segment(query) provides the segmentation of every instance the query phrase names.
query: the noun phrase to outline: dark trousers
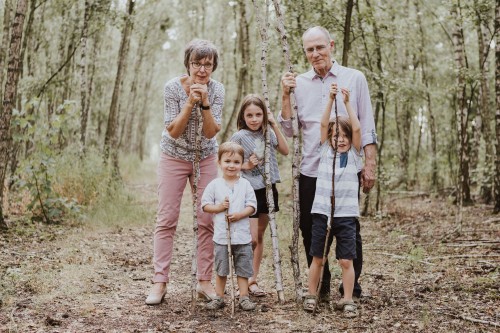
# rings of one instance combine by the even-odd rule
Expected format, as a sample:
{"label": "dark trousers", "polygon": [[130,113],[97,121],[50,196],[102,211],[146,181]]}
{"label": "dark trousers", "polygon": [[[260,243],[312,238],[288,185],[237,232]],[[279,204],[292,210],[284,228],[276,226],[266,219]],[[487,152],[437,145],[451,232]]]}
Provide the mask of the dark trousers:
{"label": "dark trousers", "polygon": [[[312,216],[311,212],[316,189],[316,178],[307,176],[300,174],[299,183],[300,224],[300,228],[302,235],[308,266],[309,267],[312,262],[312,257],[309,253],[311,247],[312,231]],[[355,281],[353,295],[359,297],[361,294],[361,287],[358,282],[358,280],[362,270],[362,262],[363,258],[362,253],[362,241],[360,233],[360,226],[359,219],[356,219],[356,251],[357,257],[353,262],[355,273]],[[331,287],[330,288],[331,276],[328,261],[326,261],[324,269],[322,284],[320,290],[320,294],[326,294],[330,293]],[[340,283],[339,291],[343,296],[343,287]]]}

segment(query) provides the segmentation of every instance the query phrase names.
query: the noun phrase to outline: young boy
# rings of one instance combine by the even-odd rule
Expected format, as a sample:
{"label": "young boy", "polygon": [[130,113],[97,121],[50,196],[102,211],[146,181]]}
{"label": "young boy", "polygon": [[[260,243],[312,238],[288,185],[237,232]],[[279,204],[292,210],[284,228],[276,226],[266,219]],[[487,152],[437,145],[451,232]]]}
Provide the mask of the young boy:
{"label": "young boy", "polygon": [[358,190],[359,184],[357,175],[361,168],[361,159],[359,154],[361,146],[361,134],[359,121],[349,101],[349,91],[343,87],[341,91],[349,117],[339,117],[332,122],[330,120],[332,106],[337,94],[337,84],[333,83],[330,88],[330,97],[321,120],[321,134],[320,161],[315,195],[312,210],[312,241],[309,254],[313,257],[309,272],[308,287],[308,293],[305,297],[303,306],[305,311],[313,311],[316,301],[316,293],[320,278],[324,247],[327,231],[327,224],[331,223],[332,205],[332,181],[334,156],[337,155],[335,161],[335,202],[333,222],[327,245],[329,250],[334,235],[337,239],[336,256],[342,269],[342,280],[344,288],[344,297],[337,303],[336,308],[343,311],[345,317],[351,318],[357,316],[357,307],[352,298],[355,274],[352,260],[356,258],[356,220],[359,216]]}
{"label": "young boy", "polygon": [[240,299],[239,304],[240,308],[246,311],[254,310],[256,306],[248,297],[248,278],[252,277],[253,273],[252,265],[253,259],[249,216],[255,213],[257,204],[254,190],[249,182],[245,179],[240,177],[240,173],[244,158],[244,150],[239,144],[232,142],[227,142],[220,145],[218,153],[218,163],[222,171],[222,178],[215,179],[208,184],[204,191],[202,198],[202,208],[204,212],[213,213],[214,231],[213,240],[215,244],[216,296],[205,308],[213,310],[224,308],[224,293],[227,277],[229,273],[229,263],[226,232],[226,210],[230,226],[231,248],[234,260],[234,266],[240,293]]}

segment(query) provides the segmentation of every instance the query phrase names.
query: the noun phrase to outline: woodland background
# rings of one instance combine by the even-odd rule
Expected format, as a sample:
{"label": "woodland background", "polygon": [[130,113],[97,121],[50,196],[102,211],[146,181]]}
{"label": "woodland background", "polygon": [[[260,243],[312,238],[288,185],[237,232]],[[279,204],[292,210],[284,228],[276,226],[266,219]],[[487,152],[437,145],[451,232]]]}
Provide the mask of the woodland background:
{"label": "woodland background", "polygon": [[[2,210],[0,221],[5,227],[5,217],[16,211],[17,194],[30,193],[31,203],[25,213],[37,215],[47,222],[58,219],[82,205],[86,206],[105,191],[98,191],[87,183],[81,193],[74,188],[78,172],[96,177],[94,186],[106,183],[103,179],[120,177],[119,159],[125,156],[142,159],[159,154],[157,146],[162,125],[162,86],[169,78],[183,73],[182,58],[184,44],[196,37],[210,39],[220,48],[221,64],[213,76],[227,87],[223,129],[218,138],[223,142],[234,130],[234,117],[242,96],[252,92],[261,92],[260,67],[260,35],[251,1],[121,1],[3,0],[0,5],[3,20],[0,51],[1,149]],[[425,2],[418,0],[395,2],[366,0],[352,1],[284,1],[286,27],[295,71],[301,73],[309,69],[299,38],[308,26],[321,25],[328,29],[336,42],[335,60],[364,72],[368,79],[379,140],[377,187],[364,206],[365,213],[381,211],[385,194],[391,191],[422,191],[436,193],[441,196],[452,195],[467,204],[493,201],[500,170],[498,142],[500,127],[498,74],[495,84],[495,72],[498,68],[498,4],[491,0]],[[267,66],[271,105],[275,113],[279,111],[280,77],[285,70],[273,9],[271,4],[268,11],[270,22]],[[94,168],[99,174],[89,175],[88,168]],[[262,1],[259,15],[266,15]],[[500,209],[498,194],[494,211]]]}
{"label": "woodland background", "polygon": [[[129,181],[136,178],[154,182],[154,172],[140,174],[158,158],[160,136],[163,124],[163,86],[167,80],[185,72],[182,62],[185,43],[194,38],[210,39],[220,50],[220,64],[213,77],[225,84],[226,92],[222,129],[218,136],[219,143],[228,138],[235,129],[234,118],[241,100],[247,93],[262,92],[260,68],[260,36],[256,15],[269,18],[269,49],[267,55],[267,77],[272,111],[277,115],[280,108],[280,77],[286,69],[273,5],[259,0],[257,14],[252,1],[76,0],[0,0],[0,185],[0,226],[6,238],[49,226],[75,227],[117,224],[124,220],[153,220],[154,210],[130,192]],[[428,209],[442,210],[453,217],[448,229],[461,232],[464,206],[469,207],[490,222],[484,226],[496,245],[499,237],[496,221],[487,216],[500,211],[500,2],[491,0],[395,1],[365,0],[283,0],[282,4],[294,70],[301,74],[309,69],[301,44],[301,35],[309,26],[322,25],[329,30],[336,44],[334,58],[343,64],[360,70],[366,75],[370,89],[379,142],[376,188],[363,198],[363,215],[380,219],[394,213],[394,198],[428,198],[441,204]],[[285,185],[289,183],[291,175],[291,156],[279,160]]]}

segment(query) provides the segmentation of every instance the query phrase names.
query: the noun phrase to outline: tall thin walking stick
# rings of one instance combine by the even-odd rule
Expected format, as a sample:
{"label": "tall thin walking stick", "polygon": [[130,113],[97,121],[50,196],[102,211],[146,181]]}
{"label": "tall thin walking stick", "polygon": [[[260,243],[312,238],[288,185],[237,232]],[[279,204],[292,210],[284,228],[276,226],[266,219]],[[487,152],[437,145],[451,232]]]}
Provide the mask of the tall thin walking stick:
{"label": "tall thin walking stick", "polygon": [[196,104],[195,119],[195,125],[197,129],[195,132],[195,158],[193,164],[194,179],[192,192],[193,208],[193,241],[192,264],[191,270],[192,274],[191,299],[192,303],[191,304],[193,313],[195,311],[197,294],[196,290],[197,280],[197,261],[198,239],[198,222],[197,218],[198,208],[198,184],[200,176],[200,161],[201,139],[201,135],[203,123],[201,116],[200,104]]}
{"label": "tall thin walking stick", "polygon": [[[270,171],[271,128],[272,127],[268,125],[265,136],[265,152],[264,157],[265,173],[264,177],[266,188],[266,195],[269,213],[268,212],[271,234],[275,279],[276,290],[278,295],[278,299],[281,304],[285,302],[282,279],[281,262],[278,239],[277,227],[275,217],[275,210]],[[267,112],[271,112],[269,100],[267,81],[266,61],[267,59],[268,37],[267,30],[269,26],[268,19],[268,0],[265,1],[266,8],[265,23],[260,20],[259,9],[258,5],[255,0],[252,0],[255,9],[257,21],[260,28],[262,54],[261,59],[262,86]]]}
{"label": "tall thin walking stick", "polygon": [[[300,162],[300,152],[299,129],[297,113],[297,107],[295,100],[293,89],[290,89],[290,102],[292,106],[292,111],[291,118],[292,122],[293,138],[292,178],[293,180],[292,192],[293,200],[293,230],[292,243],[289,248],[291,252],[291,260],[293,271],[296,295],[296,301],[301,304],[302,300],[302,283],[300,279],[300,270],[298,254],[298,246],[300,218],[299,192]],[[293,72],[289,52],[286,33],[284,26],[284,22],[279,0],[273,0],[278,24],[278,29],[280,33],[283,50],[287,66],[289,72]]]}
{"label": "tall thin walking stick", "polygon": [[[318,284],[316,292],[316,299],[313,311],[313,315],[316,313],[319,300],[319,295],[323,279],[324,269],[329,254],[328,247],[328,243],[329,237],[333,223],[334,219],[335,207],[335,171],[337,152],[338,148],[339,127],[338,120],[337,101],[335,96],[335,124],[336,130],[334,138],[335,146],[332,167],[332,182],[331,205],[331,212],[329,220],[327,222],[327,230],[324,247],[322,260],[321,267],[319,284]],[[331,140],[329,137],[327,140]]]}
{"label": "tall thin walking stick", "polygon": [[226,228],[227,246],[228,250],[229,268],[229,272],[231,287],[230,296],[231,294],[231,318],[234,314],[235,308],[235,295],[234,291],[235,289],[234,285],[233,270],[233,261],[231,244],[230,223],[228,215],[228,210],[227,208],[225,213],[226,217]]}

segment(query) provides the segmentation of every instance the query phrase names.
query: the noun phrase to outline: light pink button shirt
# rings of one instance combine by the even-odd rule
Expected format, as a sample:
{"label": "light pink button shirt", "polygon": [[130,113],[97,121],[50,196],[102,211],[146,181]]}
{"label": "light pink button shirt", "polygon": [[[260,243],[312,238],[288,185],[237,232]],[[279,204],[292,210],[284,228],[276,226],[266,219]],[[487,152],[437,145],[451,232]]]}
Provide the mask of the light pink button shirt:
{"label": "light pink button shirt", "polygon": [[[302,130],[302,160],[300,168],[300,173],[310,177],[317,177],[320,157],[319,151],[320,143],[320,120],[329,98],[329,90],[332,83],[337,83],[339,88],[347,88],[350,92],[350,102],[360,121],[363,147],[369,144],[376,144],[377,140],[375,125],[368,86],[365,76],[360,71],[340,65],[335,61],[325,78],[321,78],[313,69],[296,77],[295,97],[298,109],[299,126]],[[281,124],[284,134],[289,137],[293,136],[291,119],[284,120],[280,112],[277,120]],[[348,116],[342,95],[337,94],[337,108],[339,116]],[[332,117],[336,116],[333,105],[332,110]]]}

